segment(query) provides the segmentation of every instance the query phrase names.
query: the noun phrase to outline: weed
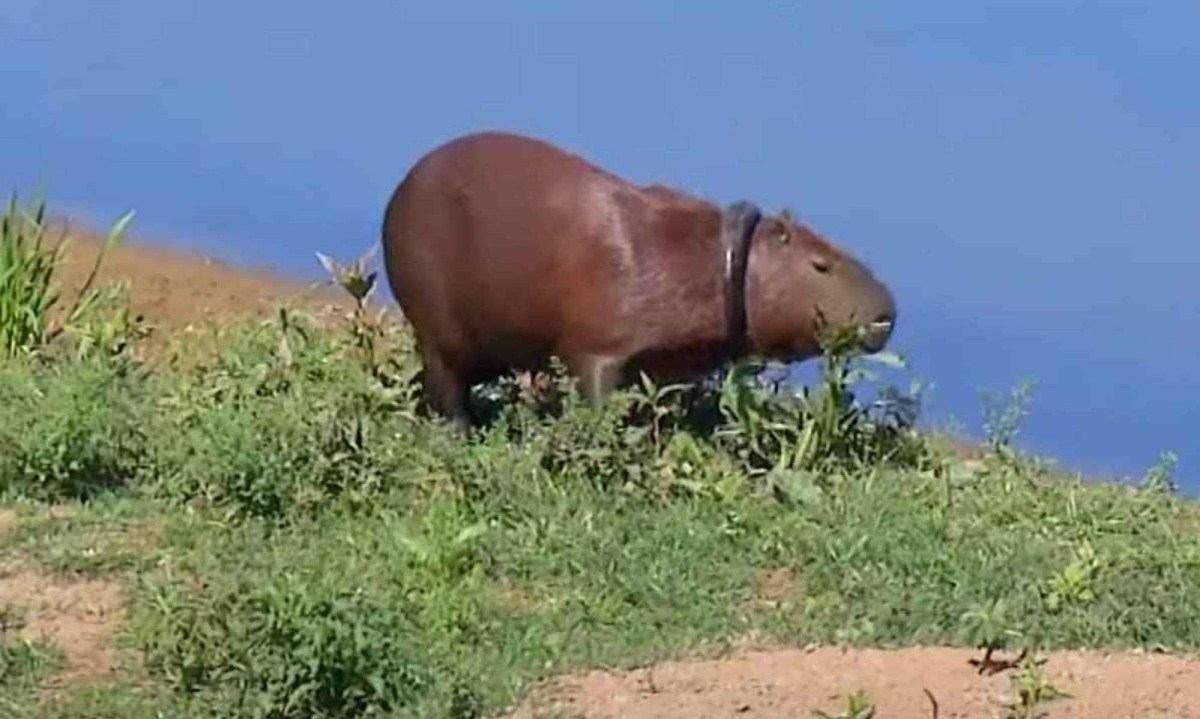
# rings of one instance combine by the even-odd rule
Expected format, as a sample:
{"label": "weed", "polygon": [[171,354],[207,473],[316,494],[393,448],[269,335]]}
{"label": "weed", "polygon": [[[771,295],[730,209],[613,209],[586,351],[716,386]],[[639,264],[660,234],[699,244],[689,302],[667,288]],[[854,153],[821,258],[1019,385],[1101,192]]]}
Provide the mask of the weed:
{"label": "weed", "polygon": [[16,716],[18,709],[34,695],[42,679],[62,663],[62,654],[53,646],[42,642],[32,641],[16,636],[16,630],[22,626],[20,613],[6,605],[0,605],[0,712],[7,716]]}
{"label": "weed", "polygon": [[374,244],[371,249],[346,268],[322,253],[317,253],[318,260],[334,282],[344,289],[354,301],[355,306],[350,318],[351,335],[364,363],[374,375],[378,376],[383,370],[379,357],[385,334],[384,318],[387,308],[382,308],[373,317],[368,311],[368,303],[377,285],[377,271],[367,271],[367,262],[379,246]]}
{"label": "weed", "polygon": [[132,314],[129,296],[130,284],[126,281],[104,285],[96,288],[91,301],[81,307],[72,323],[63,328],[65,332],[73,341],[73,351],[75,360],[84,360],[92,358],[122,358],[127,356],[137,343],[149,335],[150,331],[145,325],[141,316]]}
{"label": "weed", "polygon": [[973,646],[984,649],[984,655],[981,659],[970,661],[982,673],[996,673],[1010,666],[1008,663],[995,661],[992,655],[996,650],[1005,649],[1011,639],[1020,639],[1023,633],[1011,627],[1010,607],[1004,598],[996,598],[984,605],[978,605],[963,613],[961,618],[964,629],[965,637]]}
{"label": "weed", "polygon": [[14,194],[6,206],[0,226],[0,346],[10,358],[40,345],[45,338],[49,311],[58,298],[52,283],[55,257],[43,247],[46,233],[44,204],[36,205],[31,212],[19,208]]}
{"label": "weed", "polygon": [[0,351],[10,358],[36,351],[74,325],[104,298],[103,291],[93,286],[100,267],[108,251],[118,243],[133,216],[132,212],[121,217],[110,230],[92,269],[76,298],[58,325],[51,325],[51,311],[61,298],[54,277],[65,247],[65,241],[60,241],[52,250],[46,246],[48,231],[45,202],[35,203],[31,209],[23,209],[17,205],[17,197],[14,193],[6,205],[0,224]]}
{"label": "weed", "polygon": [[663,424],[666,419],[679,412],[680,404],[669,401],[680,395],[690,387],[686,384],[672,384],[660,387],[643,373],[640,377],[639,390],[631,394],[633,412],[644,411],[648,416],[653,451],[656,455],[661,454],[663,446]]}
{"label": "weed", "polygon": [[1033,653],[1026,653],[1018,663],[1017,668],[1011,678],[1011,683],[1015,696],[1014,700],[1006,705],[1006,719],[1037,719],[1046,715],[1042,708],[1046,702],[1071,696],[1055,686],[1041,669],[1047,660],[1035,657]]}
{"label": "weed", "polygon": [[1140,486],[1147,492],[1166,494],[1173,494],[1178,491],[1178,487],[1174,480],[1174,473],[1178,463],[1178,458],[1173,452],[1163,452],[1158,461],[1146,474]]}
{"label": "weed", "polygon": [[1073,560],[1049,580],[1046,598],[1046,607],[1051,612],[1058,612],[1066,606],[1077,605],[1085,605],[1095,600],[1096,596],[1092,586],[1095,575],[1103,566],[1102,560],[1098,557],[1090,542],[1085,540],[1077,549]]}
{"label": "weed", "polygon": [[869,695],[865,690],[859,690],[847,695],[846,708],[834,716],[821,710],[813,710],[812,715],[815,719],[871,719],[875,716],[876,708]]}
{"label": "weed", "polygon": [[1011,446],[1019,432],[1020,424],[1028,413],[1028,406],[1031,400],[1034,384],[1031,380],[1023,380],[1010,391],[1007,403],[1001,406],[999,398],[990,393],[984,393],[984,428],[988,444],[995,454],[1006,456],[1011,454]]}
{"label": "weed", "polygon": [[370,378],[359,366],[342,362],[339,346],[316,332],[297,315],[281,310],[277,339],[256,332],[251,343],[196,367],[188,381],[179,383],[162,394],[150,446],[151,462],[145,486],[158,496],[220,508],[231,516],[270,518],[284,523],[290,515],[310,512],[333,498],[363,503],[384,486],[390,468],[392,447],[375,437],[398,431],[399,423],[411,415],[401,399]]}

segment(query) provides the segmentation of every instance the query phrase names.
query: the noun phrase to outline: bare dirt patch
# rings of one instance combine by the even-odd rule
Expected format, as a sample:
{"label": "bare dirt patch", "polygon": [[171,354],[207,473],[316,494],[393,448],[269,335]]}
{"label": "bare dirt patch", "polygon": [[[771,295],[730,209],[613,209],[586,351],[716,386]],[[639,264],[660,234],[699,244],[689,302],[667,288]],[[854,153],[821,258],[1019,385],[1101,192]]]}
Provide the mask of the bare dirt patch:
{"label": "bare dirt patch", "polygon": [[[314,309],[333,305],[345,309],[351,306],[335,287],[312,288],[309,283],[294,280],[271,271],[232,267],[217,259],[145,242],[127,240],[115,247],[105,258],[95,282],[128,281],[131,289],[131,310],[140,315],[161,334],[170,334],[188,327],[245,315],[268,317],[276,303],[290,303]],[[101,247],[101,236],[93,230],[72,225],[59,277],[64,303],[72,302],[92,269]],[[51,234],[55,242],[61,238],[64,226],[60,224]]]}
{"label": "bare dirt patch", "polygon": [[124,616],[121,592],[118,584],[100,579],[60,579],[25,567],[0,568],[0,606],[12,606],[21,609],[22,624],[19,635],[31,640],[43,640],[53,643],[65,653],[67,666],[55,679],[56,683],[81,683],[114,677],[120,665],[112,639]]}
{"label": "bare dirt patch", "polygon": [[[1005,704],[1012,701],[1011,672],[982,677],[967,662],[979,654],[968,650],[925,648],[891,650],[819,648],[745,652],[722,660],[671,663],[625,673],[595,672],[554,682],[509,716],[513,719],[533,719],[537,717],[578,717],[586,719],[694,719],[736,717],[779,719],[810,716],[816,708],[837,716],[845,707],[847,694],[866,689],[877,708],[876,717],[933,717],[928,690],[938,702],[938,716],[943,719],[1005,716]],[[1057,688],[1071,695],[1043,705],[1048,718],[1159,717],[1200,717],[1200,661],[1165,655],[1068,652],[1051,654],[1042,669]]]}

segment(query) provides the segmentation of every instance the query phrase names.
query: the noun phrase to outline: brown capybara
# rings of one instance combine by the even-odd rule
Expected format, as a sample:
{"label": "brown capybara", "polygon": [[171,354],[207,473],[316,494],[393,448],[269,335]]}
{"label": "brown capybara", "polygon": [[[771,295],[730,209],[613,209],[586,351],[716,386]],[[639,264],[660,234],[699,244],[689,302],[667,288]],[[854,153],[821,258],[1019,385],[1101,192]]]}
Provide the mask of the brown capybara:
{"label": "brown capybara", "polygon": [[465,429],[470,423],[467,398],[470,387],[507,371],[542,368],[551,355],[561,358],[592,402],[643,372],[660,382],[696,378],[744,355],[794,362],[820,354],[816,331],[818,310],[830,326],[859,326],[862,347],[870,353],[884,348],[892,332],[897,313],[892,293],[861,263],[785,213],[769,216],[747,201],[722,207],[659,185],[639,187],[541,140],[496,131],[461,136],[432,150],[418,161],[394,191],[385,211],[381,240],[389,286],[413,329],[424,368],[425,396],[432,409]]}

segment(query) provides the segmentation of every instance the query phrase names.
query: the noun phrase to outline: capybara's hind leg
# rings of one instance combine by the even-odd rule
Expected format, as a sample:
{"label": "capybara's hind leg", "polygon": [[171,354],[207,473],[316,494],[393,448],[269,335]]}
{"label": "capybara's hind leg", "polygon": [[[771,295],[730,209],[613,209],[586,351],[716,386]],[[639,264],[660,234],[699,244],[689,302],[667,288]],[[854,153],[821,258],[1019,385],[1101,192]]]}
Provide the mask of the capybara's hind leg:
{"label": "capybara's hind leg", "polygon": [[469,389],[463,377],[448,364],[439,352],[432,350],[424,350],[422,354],[424,369],[423,381],[426,402],[432,410],[451,422],[458,431],[466,432],[470,425],[467,403]]}

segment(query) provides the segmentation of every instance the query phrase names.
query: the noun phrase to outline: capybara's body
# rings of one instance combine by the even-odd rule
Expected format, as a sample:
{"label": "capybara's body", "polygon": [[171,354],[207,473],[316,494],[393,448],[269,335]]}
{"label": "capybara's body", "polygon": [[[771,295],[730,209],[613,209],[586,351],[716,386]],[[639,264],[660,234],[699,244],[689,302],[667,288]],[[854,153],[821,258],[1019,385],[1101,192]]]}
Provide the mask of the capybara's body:
{"label": "capybara's body", "polygon": [[385,212],[382,240],[387,277],[396,298],[413,328],[423,363],[426,397],[434,410],[465,425],[468,421],[466,398],[470,386],[510,370],[540,368],[552,354],[562,359],[594,401],[641,371],[659,380],[700,376],[745,352],[790,361],[817,355],[815,317],[818,306],[827,321],[863,323],[871,329],[864,342],[873,350],[886,344],[896,314],[893,297],[864,266],[785,216],[764,216],[749,202],[723,208],[660,186],[638,187],[544,141],[495,131],[460,137],[432,150],[417,162],[394,192]]}

